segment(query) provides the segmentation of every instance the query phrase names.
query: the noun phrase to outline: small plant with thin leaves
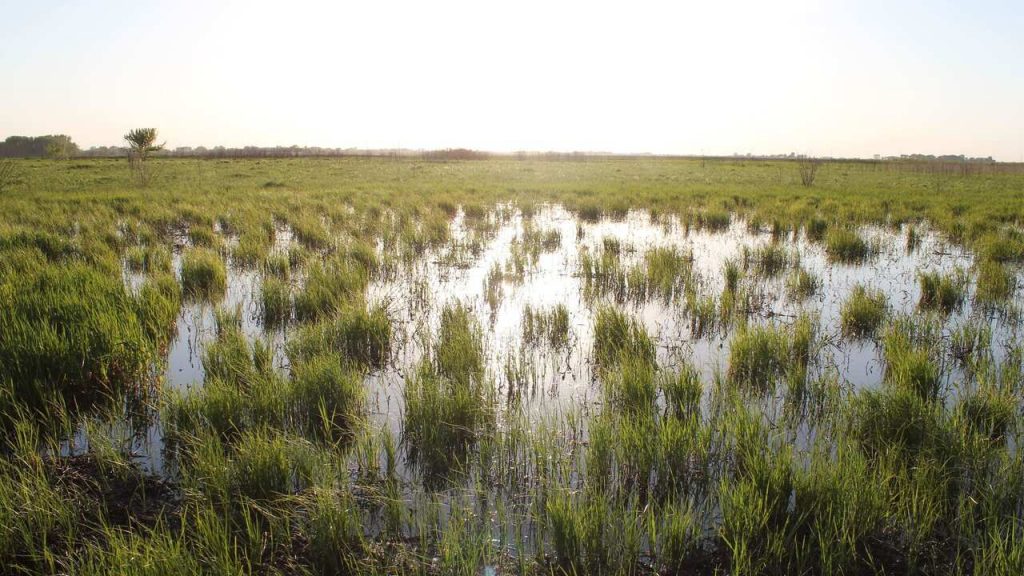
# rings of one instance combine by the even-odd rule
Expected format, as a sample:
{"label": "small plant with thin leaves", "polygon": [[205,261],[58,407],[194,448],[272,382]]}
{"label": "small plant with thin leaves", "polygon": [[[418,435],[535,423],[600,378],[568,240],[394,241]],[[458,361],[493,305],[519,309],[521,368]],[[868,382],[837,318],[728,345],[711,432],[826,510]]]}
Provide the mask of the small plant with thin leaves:
{"label": "small plant with thin leaves", "polygon": [[156,144],[157,136],[157,128],[137,128],[129,131],[124,137],[125,141],[129,144],[129,161],[131,169],[141,187],[148,185],[150,174],[147,172],[145,162],[151,154],[164,149],[164,143]]}

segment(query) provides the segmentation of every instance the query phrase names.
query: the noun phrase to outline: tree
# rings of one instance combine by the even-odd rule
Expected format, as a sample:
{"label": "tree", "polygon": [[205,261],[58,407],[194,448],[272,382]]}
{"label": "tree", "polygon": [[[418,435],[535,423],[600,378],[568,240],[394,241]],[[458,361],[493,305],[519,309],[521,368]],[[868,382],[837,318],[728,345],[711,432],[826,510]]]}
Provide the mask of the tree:
{"label": "tree", "polygon": [[148,184],[148,174],[144,163],[151,153],[158,152],[164,148],[164,144],[155,144],[157,137],[157,130],[153,128],[138,128],[129,131],[124,137],[125,141],[130,145],[128,156],[131,169],[138,179],[139,183],[144,186]]}
{"label": "tree", "polygon": [[70,137],[66,135],[49,136],[46,145],[46,156],[50,158],[59,159],[66,159],[78,153],[79,150],[76,144],[74,144]]}

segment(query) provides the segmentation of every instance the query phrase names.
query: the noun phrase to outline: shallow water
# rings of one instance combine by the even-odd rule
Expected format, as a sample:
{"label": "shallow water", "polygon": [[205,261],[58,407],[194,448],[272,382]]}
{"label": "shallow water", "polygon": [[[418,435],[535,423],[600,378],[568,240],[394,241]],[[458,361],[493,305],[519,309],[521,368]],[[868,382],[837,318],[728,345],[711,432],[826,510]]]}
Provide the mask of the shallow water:
{"label": "shallow water", "polygon": [[[483,330],[488,370],[501,398],[523,385],[522,407],[531,420],[598,403],[600,395],[591,359],[594,313],[606,299],[586,300],[580,271],[580,251],[598,252],[606,238],[620,241],[623,266],[641,263],[646,249],[674,246],[692,253],[695,281],[699,294],[719,295],[724,287],[723,268],[727,260],[741,261],[744,248],[755,248],[773,241],[770,232],[750,232],[746,222],[736,220],[723,232],[686,230],[675,217],[652,219],[646,212],[634,211],[621,220],[581,221],[560,206],[545,206],[531,217],[534,230],[558,230],[561,240],[552,250],[542,251],[520,279],[501,280],[501,298],[493,310],[486,297],[486,281],[493,266],[504,266],[524,234],[524,216],[509,206],[490,214],[484,222],[469,222],[461,212],[452,220],[450,243],[369,284],[368,305],[384,303],[393,322],[394,352],[388,365],[366,377],[372,423],[400,437],[403,416],[402,389],[405,379],[424,358],[424,338],[435,333],[444,305],[460,302],[471,307]],[[793,234],[782,242],[822,284],[816,295],[799,303],[786,296],[785,271],[773,278],[748,278],[764,296],[764,306],[748,319],[753,323],[792,323],[799,314],[810,313],[818,318],[818,343],[810,377],[834,372],[849,389],[878,386],[883,374],[882,351],[876,342],[843,339],[839,323],[840,307],[857,283],[884,291],[894,313],[915,313],[920,295],[919,272],[968,270],[974,262],[971,254],[928,231],[919,231],[922,240],[916,250],[907,251],[905,232],[866,226],[860,234],[881,249],[863,265],[830,264],[822,245]],[[686,361],[696,367],[706,383],[726,372],[733,329],[714,331],[710,336],[694,337],[682,296],[670,300],[625,301],[618,304],[642,322],[656,343],[658,367],[671,369]],[[164,385],[183,390],[203,385],[202,350],[215,337],[214,304],[188,302],[182,309],[163,370]],[[286,329],[264,332],[260,310],[261,273],[229,265],[226,295],[217,305],[240,309],[244,334],[270,342],[275,353],[275,365],[286,372]],[[570,320],[569,345],[559,349],[529,347],[523,343],[522,322],[524,308],[547,309],[560,304],[568,309]],[[992,331],[992,355],[998,360],[1017,339],[1020,323],[1013,317],[983,314],[971,307],[972,283],[964,307],[941,319],[944,338],[963,322],[973,319],[986,322]],[[158,422],[138,441],[137,452],[149,469],[162,468]],[[952,396],[962,375],[947,352],[936,359]],[[286,226],[277,233],[274,250],[283,253],[296,241]],[[520,366],[518,385],[508,381],[506,366]],[[175,252],[174,267],[179,274],[182,243]],[[126,282],[135,287],[141,278],[126,273]],[[301,275],[292,282],[300,290]]]}

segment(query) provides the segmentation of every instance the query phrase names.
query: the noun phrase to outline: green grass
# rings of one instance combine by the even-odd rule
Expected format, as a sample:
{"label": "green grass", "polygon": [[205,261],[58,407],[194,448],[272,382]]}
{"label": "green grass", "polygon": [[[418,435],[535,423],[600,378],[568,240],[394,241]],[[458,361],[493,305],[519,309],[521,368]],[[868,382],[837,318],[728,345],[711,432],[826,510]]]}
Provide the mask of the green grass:
{"label": "green grass", "polygon": [[349,306],[335,311],[332,316],[315,323],[302,326],[289,341],[287,346],[289,358],[294,362],[300,362],[326,352],[338,353],[353,362],[376,367],[382,366],[387,361],[392,349],[392,325],[386,309],[381,305],[368,310],[362,307]]}
{"label": "green grass", "polygon": [[210,250],[202,248],[194,248],[187,251],[183,254],[181,276],[182,289],[187,297],[197,299],[216,300],[223,296],[226,288],[226,272],[224,264],[219,254]]}
{"label": "green grass", "polygon": [[844,334],[856,338],[870,338],[874,336],[878,329],[888,316],[889,310],[887,299],[884,293],[878,290],[874,290],[858,284],[853,289],[850,295],[843,303],[840,313],[841,328]]}
{"label": "green grass", "polygon": [[977,281],[975,295],[975,300],[984,305],[995,305],[1006,301],[1016,292],[1016,279],[1007,266],[991,260],[982,260],[976,264],[976,275]]}
{"label": "green grass", "polygon": [[847,264],[854,264],[863,262],[869,258],[874,251],[870,245],[860,237],[856,231],[844,228],[833,228],[828,231],[825,241],[827,254],[830,261]]}
{"label": "green grass", "polygon": [[919,305],[922,309],[931,310],[936,310],[946,313],[950,313],[961,308],[966,297],[966,282],[962,274],[956,274],[944,275],[937,272],[919,273],[918,277],[921,293]]}
{"label": "green grass", "polygon": [[145,376],[151,363],[155,361],[159,343],[164,337],[178,311],[172,290],[165,294],[159,283],[149,283],[137,298],[129,294],[118,277],[112,277],[80,263],[61,267],[47,265],[30,273],[5,277],[0,283],[0,381],[11,381],[20,400],[31,406],[40,400],[39,388],[61,392],[85,401],[88,396],[104,395],[134,385]]}
{"label": "green grass", "polygon": [[793,371],[804,372],[809,361],[813,337],[813,328],[808,318],[802,317],[792,326],[775,325],[743,326],[733,337],[730,349],[727,376],[729,382],[743,389],[763,393],[773,391],[779,379]]}
{"label": "green grass", "polygon": [[262,313],[265,326],[270,327],[279,326],[287,323],[291,316],[291,288],[287,281],[274,276],[266,276],[263,281],[261,289]]}
{"label": "green grass", "polygon": [[596,312],[594,324],[594,345],[593,354],[595,362],[601,367],[612,368],[625,359],[634,358],[652,365],[655,359],[655,350],[653,342],[642,325],[616,308],[604,307]]}
{"label": "green grass", "polygon": [[[156,177],[143,194],[135,189],[123,160],[18,161],[19,179],[0,199],[0,564],[14,574],[483,574],[679,574],[1018,574],[1022,565],[1021,353],[1011,341],[1020,317],[1014,300],[1017,265],[1024,257],[1022,175],[1005,166],[984,167],[984,173],[947,175],[913,163],[826,162],[813,188],[801,187],[794,162],[753,160],[589,159],[585,161],[372,159],[151,160]],[[884,299],[840,311],[843,333],[880,337],[882,364],[863,387],[843,379],[845,343],[802,312],[833,301],[821,282],[827,276],[785,244],[798,230],[825,249],[831,263],[864,264],[878,251],[898,253],[932,230],[975,257],[954,299],[944,297],[943,279],[959,273],[941,270],[930,300],[903,317],[887,313]],[[776,242],[703,277],[687,248],[652,248],[639,237],[608,235],[633,210],[680,244],[695,230],[722,231],[741,221]],[[198,344],[206,379],[183,391],[158,380],[184,299],[219,300],[228,271],[233,281],[262,278],[243,308],[218,309],[214,341],[187,314],[208,314],[207,303],[189,303],[179,343]],[[501,227],[523,221],[513,254],[498,257],[494,315],[479,299],[444,307],[430,295],[448,286],[427,271],[477,262]],[[568,301],[508,318],[538,267],[575,241],[589,246],[564,281],[584,284],[579,303],[593,313],[594,343]],[[158,430],[167,442],[162,480],[148,476],[131,458],[132,441]],[[262,335],[250,340],[239,329],[247,314],[277,323],[289,340],[281,363]],[[582,217],[571,239],[530,218],[558,204]],[[504,359],[515,382],[530,382],[536,393],[503,403],[494,372]],[[296,235],[290,247],[275,246],[273,233],[287,225]],[[180,281],[171,266],[185,243]],[[66,437],[83,456],[62,456]],[[878,230],[876,246],[854,230]],[[466,229],[450,226],[460,212]]]}

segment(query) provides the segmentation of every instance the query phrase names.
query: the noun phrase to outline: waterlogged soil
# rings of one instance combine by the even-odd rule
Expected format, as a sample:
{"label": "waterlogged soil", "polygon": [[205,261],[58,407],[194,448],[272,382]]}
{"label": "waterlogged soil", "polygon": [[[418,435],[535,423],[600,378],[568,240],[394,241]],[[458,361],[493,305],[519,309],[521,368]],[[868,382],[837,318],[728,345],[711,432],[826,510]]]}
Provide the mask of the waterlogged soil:
{"label": "waterlogged soil", "polygon": [[[830,263],[822,244],[793,233],[777,238],[736,219],[723,231],[688,230],[674,218],[633,211],[618,220],[583,221],[559,206],[545,206],[530,216],[528,225],[541,233],[557,229],[559,239],[540,249],[536,259],[527,258],[522,274],[501,274],[498,299],[488,300],[488,276],[496,266],[505,272],[524,237],[524,216],[510,205],[471,222],[461,212],[452,220],[449,244],[406,263],[399,263],[372,281],[367,291],[368,305],[384,304],[393,324],[393,353],[387,365],[366,376],[371,424],[401,439],[403,383],[423,359],[445,305],[459,303],[471,307],[483,331],[488,374],[501,399],[516,394],[528,416],[535,419],[580,407],[587,409],[598,404],[601,396],[592,357],[595,313],[610,297],[586,298],[580,266],[582,252],[598,255],[608,240],[619,242],[622,268],[643,264],[645,251],[657,247],[675,247],[691,254],[697,294],[719,296],[725,287],[723,269],[727,261],[742,262],[743,251],[777,241],[799,259],[799,265],[821,281],[815,296],[797,300],[786,293],[786,278],[792,267],[771,278],[757,277],[748,269],[742,282],[757,294],[758,306],[749,313],[749,323],[792,323],[800,315],[809,314],[817,321],[818,346],[810,366],[811,378],[833,373],[847,389],[880,386],[883,372],[882,351],[878,341],[843,338],[840,327],[840,308],[858,283],[884,292],[893,314],[918,313],[919,273],[968,271],[974,262],[971,253],[918,226],[919,243],[909,250],[905,230],[862,226],[858,233],[878,251],[862,264]],[[285,373],[290,369],[284,347],[293,325],[265,332],[260,307],[261,272],[232,265],[229,259],[226,296],[217,304],[194,302],[184,304],[162,368],[162,385],[186,390],[203,386],[202,352],[215,337],[215,305],[239,310],[245,335],[266,340],[275,353],[275,365]],[[655,342],[658,367],[670,369],[689,362],[707,383],[725,375],[735,325],[695,337],[682,292],[669,298],[614,302],[642,323]],[[945,339],[968,320],[987,324],[992,332],[991,352],[997,361],[1017,339],[1022,325],[1014,315],[985,312],[972,306],[973,282],[969,280],[967,298],[960,309],[938,317]],[[546,310],[558,305],[567,307],[571,330],[565,346],[529,345],[523,341],[524,309]],[[159,421],[134,438],[134,451],[146,470],[163,470]],[[963,374],[948,354],[938,360],[944,383],[952,392]],[[277,231],[275,250],[283,253],[296,242],[285,225]],[[188,245],[186,237],[175,246],[174,266],[180,277],[181,250]],[[292,276],[293,294],[301,289],[301,273]],[[126,273],[126,283],[136,286],[141,278]]]}

